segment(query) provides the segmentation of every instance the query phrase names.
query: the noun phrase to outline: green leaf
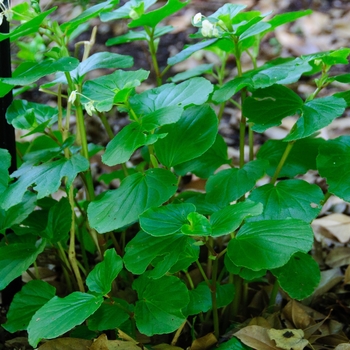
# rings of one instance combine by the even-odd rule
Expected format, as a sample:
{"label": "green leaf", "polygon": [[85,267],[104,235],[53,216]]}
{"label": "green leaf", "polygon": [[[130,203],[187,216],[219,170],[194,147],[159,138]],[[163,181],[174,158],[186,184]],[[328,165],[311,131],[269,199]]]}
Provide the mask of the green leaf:
{"label": "green leaf", "polygon": [[234,337],[232,337],[232,338],[225,342],[220,344],[218,348],[217,346],[217,350],[233,350],[231,349],[240,350],[251,350],[253,349],[249,347],[240,342],[241,341]]}
{"label": "green leaf", "polygon": [[309,224],[301,220],[295,219],[285,219],[283,220],[270,220],[253,222],[249,222],[243,225],[234,239],[230,241],[227,252],[228,256],[235,265],[245,267],[254,271],[258,271],[264,269],[273,269],[285,265],[293,254],[300,252],[306,253],[311,249],[313,242],[313,232]]}
{"label": "green leaf", "polygon": [[137,115],[143,116],[160,109],[164,107],[177,106],[182,106],[183,108],[189,105],[194,104],[199,106],[206,102],[213,89],[213,85],[207,80],[201,77],[190,79],[177,85],[172,83],[163,85],[153,89],[148,90],[138,95],[133,96],[130,100],[130,105]]}
{"label": "green leaf", "polygon": [[8,312],[6,316],[7,318],[7,322],[1,326],[11,333],[22,330],[26,330],[31,319],[37,310],[55,296],[55,288],[46,282],[39,280],[33,280],[25,284],[21,290],[15,295]]}
{"label": "green leaf", "polygon": [[118,229],[137,221],[139,215],[149,208],[160,205],[170,198],[177,191],[177,179],[171,172],[164,169],[149,169],[143,174],[139,173],[131,175],[124,179],[118,189],[105,192],[94,201],[90,203],[87,212],[91,227],[102,233]]}
{"label": "green leaf", "polygon": [[[107,22],[107,21],[125,18],[130,18],[129,14],[132,8],[134,7],[138,7],[141,1],[139,0],[132,0],[127,2],[122,6],[116,10],[115,11],[102,13],[100,17],[103,22]],[[144,7],[144,11],[145,10],[155,3],[158,0],[143,0]]]}
{"label": "green leaf", "polygon": [[279,220],[283,220],[287,218],[293,218],[302,220],[309,223],[318,216],[319,213],[322,208],[321,202],[324,198],[323,193],[319,186],[311,184],[303,180],[295,179],[279,181],[275,186],[272,184],[267,184],[257,188],[252,191],[249,197],[252,201],[262,203],[264,208],[263,213],[250,219],[250,221],[267,220],[272,219]]}
{"label": "green leaf", "polygon": [[292,299],[302,300],[311,295],[320,282],[321,276],[319,267],[315,260],[310,255],[300,252],[293,255],[287,263],[283,266],[272,270],[272,274],[276,276],[281,287]]}
{"label": "green leaf", "polygon": [[294,59],[286,58],[280,58],[269,62],[257,69],[244,73],[242,77],[237,77],[223,85],[220,89],[216,90],[213,96],[214,102],[221,103],[226,101],[243,88],[248,86],[254,89],[260,89],[269,87],[275,84],[290,84],[299,80],[301,75],[312,70],[312,66],[308,62],[312,59],[307,56],[302,56],[304,57]]}
{"label": "green leaf", "polygon": [[158,140],[154,147],[158,158],[161,163],[167,167],[171,167],[195,158],[203,154],[212,146],[216,139],[218,124],[215,112],[207,105],[203,105],[201,106],[193,106],[186,109],[177,123],[165,126],[161,128],[161,133],[167,133],[168,135],[163,139]]}
{"label": "green leaf", "polygon": [[312,14],[312,10],[308,9],[310,10],[297,11],[278,14],[275,16],[270,20],[268,22],[271,26],[268,30],[268,32],[272,31],[279,26],[292,22],[299,18]]}
{"label": "green leaf", "polygon": [[159,22],[160,22],[164,19],[180,10],[187,5],[190,1],[172,0],[168,0],[166,4],[163,6],[147,13],[142,14],[139,18],[132,21],[128,24],[128,27],[133,28],[141,26],[147,26],[153,28],[155,28]]}
{"label": "green leaf", "polygon": [[69,21],[63,23],[60,27],[63,32],[65,32],[70,36],[73,32],[76,29],[82,24],[86,23],[90,19],[94,18],[103,12],[105,12],[110,11],[113,7],[114,4],[118,4],[120,0],[108,0],[90,7],[79,15],[73,19]]}
{"label": "green leaf", "polygon": [[317,167],[321,176],[325,178],[329,187],[327,191],[347,201],[350,201],[350,182],[348,181],[350,174],[350,161],[348,155],[350,151],[350,136],[342,136],[333,140],[329,140],[319,147],[319,155],[317,158]]}
{"label": "green leaf", "polygon": [[8,150],[0,148],[0,195],[7,187],[10,179],[8,170],[11,165],[11,156]]}
{"label": "green leaf", "polygon": [[28,187],[33,185],[33,189],[37,192],[37,198],[40,199],[57,191],[61,184],[62,177],[67,177],[67,186],[69,187],[79,172],[85,171],[89,168],[89,163],[83,156],[76,154],[69,159],[63,158],[56,160],[46,162],[36,166],[31,162],[24,163],[17,171],[13,172],[12,177],[19,177],[17,181],[9,186],[7,190],[0,195],[0,203],[2,203],[2,208],[6,210],[15,205],[21,202],[25,192],[26,192]]}
{"label": "green leaf", "polygon": [[83,86],[82,94],[94,102],[94,107],[101,112],[106,112],[110,110],[115,103],[126,101],[129,94],[133,91],[135,87],[140,85],[142,81],[148,78],[149,72],[142,69],[135,71],[126,71],[118,70],[111,74],[99,77],[91,81],[87,81]]}
{"label": "green leaf", "polygon": [[[316,162],[319,147],[326,142],[323,138],[308,138],[297,140],[291,150],[279,174],[280,178],[287,177],[292,178],[297,175],[304,174],[311,169],[315,170],[317,169]],[[258,159],[266,159],[269,163],[269,167],[266,172],[269,176],[273,176],[285,150],[288,144],[282,140],[269,140],[263,144],[259,150],[257,156]]]}
{"label": "green leaf", "polygon": [[258,22],[260,23],[255,23],[255,24],[251,26],[246,30],[239,36],[239,40],[242,41],[246,39],[261,33],[269,29],[270,29],[271,25],[267,22]]}
{"label": "green leaf", "polygon": [[310,101],[304,104],[301,111],[301,116],[291,130],[288,136],[283,140],[287,141],[291,141],[307,137],[313,134],[317,131],[328,125],[336,118],[342,115],[346,108],[346,104],[345,99],[334,96],[327,96],[329,97],[320,98]]}
{"label": "green leaf", "polygon": [[34,34],[32,33],[37,33],[41,24],[45,19],[46,17],[57,9],[57,7],[53,7],[47,11],[41,13],[34,18],[18,26],[12,31],[9,33],[0,33],[0,41],[2,41],[10,37],[10,41],[13,42],[27,35]]}
{"label": "green leaf", "polygon": [[125,300],[116,298],[112,298],[103,303],[100,307],[93,315],[89,317],[88,321],[88,325],[89,329],[94,330],[100,331],[109,330],[113,329],[118,328],[125,322],[130,318],[129,314],[124,310],[129,310],[131,314],[134,308],[133,305],[128,304]]}
{"label": "green leaf", "polygon": [[78,66],[79,62],[76,58],[70,57],[65,57],[57,60],[51,59],[47,59],[39,63],[32,63],[26,62],[21,64],[14,73],[13,78],[0,78],[3,83],[14,85],[19,85],[23,86],[32,84],[41,78],[54,73],[59,72],[68,72],[73,70]]}
{"label": "green leaf", "polygon": [[155,237],[166,236],[171,235],[175,233],[179,233],[183,224],[187,222],[187,217],[189,213],[196,211],[195,205],[187,203],[181,204],[169,204],[165,206],[152,208],[149,209],[140,215],[140,225],[143,230],[149,234]]}
{"label": "green leaf", "polygon": [[20,224],[23,220],[27,218],[29,214],[33,212],[36,206],[36,195],[32,193],[28,192],[24,194],[23,201],[14,206],[13,206],[6,211],[0,207],[0,233],[5,234],[7,229],[11,228],[13,225]]}
{"label": "green leaf", "polygon": [[174,169],[176,173],[182,176],[186,175],[186,173],[191,172],[201,178],[207,178],[213,174],[221,165],[231,163],[227,156],[227,145],[223,138],[220,134],[217,134],[216,139],[213,145],[202,155],[196,158],[186,162],[177,165]]}
{"label": "green leaf", "polygon": [[[303,105],[302,99],[290,89],[286,87],[277,85],[273,85],[264,89],[259,89],[253,92],[252,96],[245,99],[243,106],[243,112],[246,117],[249,118],[249,122],[254,123],[253,128],[256,132],[262,132],[271,127],[280,125],[283,118],[294,115],[298,109],[301,109]],[[255,112],[259,109],[259,113]]]}
{"label": "green leaf", "polygon": [[247,217],[253,216],[261,214],[263,207],[260,203],[255,203],[251,201],[247,200],[247,201],[228,206],[214,213],[210,217],[210,222],[212,229],[211,236],[216,237],[228,234],[234,232],[241,224],[243,220]]}
{"label": "green leaf", "polygon": [[154,144],[156,142],[161,138],[165,136],[164,134],[148,134],[144,133],[142,126],[136,122],[132,122],[132,123],[123,128],[108,144],[105,152],[102,157],[102,162],[110,166],[113,166],[117,164],[122,164],[129,160],[132,155],[136,150],[142,146]]}
{"label": "green leaf", "polygon": [[262,277],[266,275],[266,269],[255,271],[252,270],[244,267],[239,267],[232,262],[232,261],[226,253],[224,260],[225,267],[226,267],[228,272],[235,275],[239,275],[240,277],[246,281],[253,281],[257,279],[261,279]]}
{"label": "green leaf", "polygon": [[267,166],[267,162],[264,160],[255,160],[247,163],[240,169],[235,168],[222,170],[209,178],[206,184],[206,190],[207,194],[206,198],[209,202],[214,203],[222,207],[223,207],[243,196],[247,192],[251,190],[255,185],[257,180],[261,178],[265,174],[265,170]]}
{"label": "green leaf", "polygon": [[154,237],[142,231],[141,231],[126,245],[124,260],[125,267],[134,274],[143,274],[151,263],[155,267],[151,272],[151,278],[158,278],[164,275],[176,265],[181,264],[182,265],[180,269],[176,271],[171,270],[174,273],[189,266],[193,262],[198,259],[199,251],[199,247],[193,244],[195,243],[193,238],[185,236],[182,234],[175,234],[171,236],[159,237]]}
{"label": "green leaf", "polygon": [[104,295],[108,294],[111,290],[111,285],[114,280],[122,269],[123,265],[121,257],[117,255],[116,251],[113,249],[109,249],[105,251],[103,261],[97,264],[87,277],[86,284],[90,291],[98,293]]}
{"label": "green leaf", "polygon": [[189,46],[185,49],[174,56],[169,58],[168,57],[167,64],[170,65],[174,65],[183,61],[190,57],[192,54],[213,44],[219,40],[218,38],[213,38],[215,39],[206,40],[193,45]]}
{"label": "green leaf", "polygon": [[147,131],[151,131],[161,126],[176,123],[180,118],[183,111],[182,106],[171,106],[167,107],[163,107],[145,116],[140,120],[142,129]]}
{"label": "green leaf", "polygon": [[27,242],[23,243],[14,243],[3,246],[0,246],[0,290],[4,289],[9,283],[29,268],[31,264],[35,261],[37,257],[44,249],[46,244],[46,240],[43,240],[36,245],[27,244]]}
{"label": "green leaf", "polygon": [[51,207],[48,213],[48,217],[47,224],[45,230],[40,233],[40,236],[48,239],[51,243],[55,243],[61,241],[67,240],[69,232],[71,228],[72,216],[72,210],[69,202],[67,198],[62,198],[61,200]]}
{"label": "green leaf", "polygon": [[[143,30],[139,31],[135,31],[130,30],[126,34],[118,36],[119,37],[107,39],[106,46],[118,45],[119,44],[128,43],[136,41],[145,40],[149,41],[151,39],[150,38],[146,31]],[[155,28],[153,36],[154,39],[166,34],[170,32],[174,29],[172,26],[163,26],[165,27]]]}
{"label": "green leaf", "polygon": [[244,5],[236,4],[232,4],[226,3],[228,4],[225,4],[221,7],[215,12],[211,15],[210,14],[209,18],[214,18],[219,20],[221,15],[229,15],[230,20],[232,21],[234,17],[236,17],[239,12],[240,12],[248,6]]}
{"label": "green leaf", "polygon": [[123,55],[115,53],[107,52],[100,52],[94,54],[90,56],[85,60],[81,62],[77,68],[71,72],[72,78],[78,80],[82,77],[89,72],[93,70],[100,69],[105,69],[128,68],[133,65],[133,57],[128,55]]}
{"label": "green leaf", "polygon": [[64,298],[54,297],[35,313],[28,326],[29,344],[34,347],[43,339],[50,339],[55,338],[65,333],[83,322],[100,307],[103,301],[103,297],[79,292],[73,292]]}
{"label": "green leaf", "polygon": [[139,299],[135,306],[135,319],[138,330],[143,334],[150,336],[157,334],[171,333],[180,327],[186,318],[181,311],[189,302],[189,297],[187,288],[179,279],[173,276],[164,276],[157,280],[150,279],[144,275],[136,280],[133,284],[133,288],[137,291]]}
{"label": "green leaf", "polygon": [[184,224],[181,228],[181,232],[188,235],[201,236],[206,236],[211,235],[212,231],[211,225],[206,217],[198,213],[194,212],[193,212],[189,214],[188,213],[187,219],[189,222],[189,224]]}
{"label": "green leaf", "polygon": [[173,77],[169,78],[169,81],[176,83],[182,81],[198,76],[200,76],[206,73],[212,73],[213,68],[215,64],[203,64],[196,66],[196,67],[177,74]]}
{"label": "green leaf", "polygon": [[9,107],[6,112],[6,117],[7,121],[11,124],[17,129],[25,130],[29,130],[31,134],[37,132],[43,132],[46,128],[57,122],[58,116],[58,109],[45,105],[37,103],[29,102],[25,100],[14,100]]}

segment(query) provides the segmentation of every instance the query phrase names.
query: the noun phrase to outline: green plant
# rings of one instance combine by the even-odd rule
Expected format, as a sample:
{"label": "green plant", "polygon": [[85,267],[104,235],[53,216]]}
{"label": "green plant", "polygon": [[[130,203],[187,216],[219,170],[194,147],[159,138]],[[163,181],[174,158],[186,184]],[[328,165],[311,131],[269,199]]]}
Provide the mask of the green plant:
{"label": "green plant", "polygon": [[[268,270],[275,277],[275,284],[270,296],[270,307],[274,305],[279,286],[293,298],[300,300],[310,295],[320,280],[318,265],[308,253],[313,245],[313,233],[310,224],[331,194],[350,201],[350,191],[347,180],[350,168],[347,156],[350,146],[348,135],[326,141],[317,135],[318,131],[342,115],[349,104],[349,91],[319,98],[318,94],[333,82],[350,83],[349,74],[331,76],[330,67],[346,63],[350,50],[346,48],[293,58],[278,58],[258,67],[259,45],[264,36],[279,26],[311,13],[306,11],[277,15],[269,19],[257,11],[244,12],[244,5],[226,4],[208,17],[197,14],[192,21],[199,31],[192,36],[202,40],[168,59],[168,67],[162,68],[158,65],[157,50],[161,37],[174,28],[158,25],[189,2],[170,0],[163,6],[153,9],[154,0],[133,0],[114,10],[119,0],[110,0],[90,7],[75,19],[59,24],[49,17],[56,8],[43,12],[24,3],[13,8],[13,19],[23,21],[8,35],[0,33],[0,40],[10,37],[15,42],[28,35],[41,35],[47,48],[44,59],[37,62],[30,55],[14,70],[13,78],[0,78],[0,90],[2,97],[15,87],[30,87],[42,78],[55,73],[57,78],[41,85],[40,90],[56,98],[56,108],[16,98],[7,111],[7,120],[16,128],[35,136],[31,142],[18,143],[19,169],[9,176],[10,156],[6,150],[0,149],[0,232],[3,236],[0,246],[0,290],[32,265],[37,268],[36,259],[45,249],[53,247],[61,264],[67,292],[63,298],[56,296],[55,288],[41,280],[38,272],[31,273],[33,278],[15,297],[3,326],[7,331],[28,330],[30,344],[35,347],[41,339],[58,337],[85,321],[88,330],[96,332],[120,327],[134,337],[136,330],[149,336],[180,331],[189,318],[195,325],[212,319],[212,328],[217,338],[226,326],[246,307],[248,282],[263,279]],[[109,40],[107,46],[144,39],[148,45],[157,87],[139,93],[137,87],[149,77],[149,70],[127,70],[133,66],[133,57],[104,52],[89,55],[95,34],[85,46],[82,61],[72,55],[68,45],[80,27],[98,15],[102,21],[129,19],[128,28],[143,28]],[[227,103],[243,111],[240,123],[240,157],[237,165],[227,157],[227,145],[218,132],[218,126]],[[173,77],[174,83],[163,83],[165,73],[174,65],[183,61],[199,50],[210,50],[219,57],[221,65],[207,64]],[[95,196],[95,180],[91,173],[89,159],[102,150],[102,163],[120,169],[102,178],[121,179],[120,186]],[[280,124],[286,116],[299,115],[295,125],[283,140],[269,140],[254,154],[254,135]],[[87,114],[99,117],[110,139],[106,147],[88,143],[84,119]],[[297,82],[304,75],[315,76],[315,91],[303,101],[288,85]],[[205,193],[181,189],[181,180],[188,172],[206,180]],[[324,194],[319,186],[295,177],[315,169],[328,181],[328,192]],[[130,123],[114,136],[107,117],[118,112],[127,112]],[[233,56],[236,63],[237,75],[227,80],[227,60]],[[243,52],[250,56],[253,68],[246,72],[242,70],[241,59]],[[88,73],[96,69],[116,69],[90,81]],[[128,161],[139,148],[144,161],[136,165]],[[200,272],[202,282],[195,282],[189,272],[196,269]],[[267,174],[271,178],[269,183],[257,187],[257,181]],[[67,194],[58,201],[52,197],[59,189]],[[248,133],[249,161],[245,161],[246,132]],[[73,116],[77,126],[76,135],[71,132]],[[210,73],[216,83],[199,76]],[[91,256],[102,259],[96,266],[91,262]],[[129,298],[123,299],[126,290]]]}

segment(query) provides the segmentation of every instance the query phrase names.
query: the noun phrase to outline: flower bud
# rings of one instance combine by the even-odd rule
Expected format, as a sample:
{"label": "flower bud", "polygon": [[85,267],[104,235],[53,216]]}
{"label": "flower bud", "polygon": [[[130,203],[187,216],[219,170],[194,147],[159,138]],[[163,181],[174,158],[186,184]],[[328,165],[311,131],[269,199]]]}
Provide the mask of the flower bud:
{"label": "flower bud", "polygon": [[195,25],[199,23],[199,21],[200,23],[202,19],[202,15],[200,12],[196,14],[193,18],[193,24]]}

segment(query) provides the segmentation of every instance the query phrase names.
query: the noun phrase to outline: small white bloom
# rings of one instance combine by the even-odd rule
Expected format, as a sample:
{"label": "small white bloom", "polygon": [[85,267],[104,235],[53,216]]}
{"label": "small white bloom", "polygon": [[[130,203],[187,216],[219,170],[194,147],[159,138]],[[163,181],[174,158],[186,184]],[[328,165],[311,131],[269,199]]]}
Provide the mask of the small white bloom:
{"label": "small white bloom", "polygon": [[0,26],[3,22],[4,17],[6,17],[7,21],[11,21],[13,16],[13,11],[9,8],[8,8],[4,5],[3,0],[0,0]]}
{"label": "small white bloom", "polygon": [[68,103],[72,103],[73,104],[75,102],[77,94],[77,91],[75,90],[73,91],[72,91],[68,99]]}
{"label": "small white bloom", "polygon": [[195,25],[199,23],[199,21],[200,23],[202,19],[202,15],[200,12],[196,14],[193,18],[193,24]]}
{"label": "small white bloom", "polygon": [[138,19],[140,17],[138,13],[132,8],[129,13],[129,17],[134,20]]}
{"label": "small white bloom", "polygon": [[212,30],[213,26],[213,25],[210,21],[206,19],[206,21],[205,19],[202,23],[202,28],[206,29],[207,30]]}
{"label": "small white bloom", "polygon": [[212,36],[215,37],[219,37],[219,32],[217,28],[215,27],[213,27],[212,32]]}
{"label": "small white bloom", "polygon": [[90,101],[84,105],[86,111],[89,116],[93,116],[91,115],[96,112],[96,110],[93,104],[93,101]]}

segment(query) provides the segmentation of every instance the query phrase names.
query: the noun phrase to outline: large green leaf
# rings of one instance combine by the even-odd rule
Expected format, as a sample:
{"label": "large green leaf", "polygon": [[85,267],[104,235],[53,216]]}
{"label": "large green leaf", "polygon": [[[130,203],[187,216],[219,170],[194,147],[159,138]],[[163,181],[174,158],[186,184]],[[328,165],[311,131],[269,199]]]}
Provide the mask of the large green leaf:
{"label": "large green leaf", "polygon": [[176,173],[182,176],[186,175],[186,173],[191,172],[199,177],[203,178],[207,178],[213,174],[221,165],[231,163],[227,156],[227,145],[223,138],[220,134],[217,134],[216,139],[214,143],[205,153],[198,157],[189,161],[179,164],[175,168]]}
{"label": "large green leaf", "polygon": [[52,74],[56,72],[69,72],[78,67],[79,62],[76,58],[70,57],[64,57],[56,60],[49,58],[42,61],[38,63],[32,63],[26,62],[21,64],[14,73],[12,78],[0,78],[3,83],[14,85],[23,85],[21,86],[29,85],[35,82],[41,78],[48,75]]}
{"label": "large green leaf", "polygon": [[132,123],[123,128],[108,144],[105,152],[102,157],[102,161],[107,165],[111,166],[124,163],[129,160],[132,155],[136,150],[142,146],[154,144],[159,139],[165,136],[164,134],[149,134],[145,133],[142,126],[136,122],[132,122]]}
{"label": "large green leaf", "polygon": [[47,105],[37,103],[29,102],[25,100],[14,100],[9,107],[6,112],[6,118],[9,123],[13,125],[16,129],[29,130],[30,134],[36,132],[43,132],[46,127],[50,126],[56,122],[58,117],[58,109]]}
{"label": "large green leaf", "polygon": [[149,209],[140,215],[140,225],[143,230],[149,234],[156,237],[167,236],[175,233],[179,233],[183,224],[187,222],[187,215],[196,210],[195,205],[187,203],[181,204],[169,204],[165,206],[152,208]]}
{"label": "large green leaf", "polygon": [[165,274],[176,265],[182,264],[181,269],[185,269],[198,258],[199,252],[199,247],[193,244],[195,243],[193,238],[185,236],[182,234],[176,234],[171,236],[159,237],[154,237],[142,231],[141,231],[126,245],[124,260],[125,267],[134,274],[143,274],[151,263],[155,267],[151,272],[150,278],[159,278]]}
{"label": "large green leaf", "polygon": [[203,215],[196,212],[191,212],[193,213],[188,214],[187,219],[189,223],[184,224],[181,228],[181,232],[187,235],[196,236],[207,236],[212,234],[212,229],[208,219],[204,216]]}
{"label": "large green leaf", "polygon": [[11,163],[11,156],[8,150],[0,148],[0,195],[7,188],[9,180],[10,180],[8,169],[10,167]]}
{"label": "large green leaf", "polygon": [[207,80],[201,77],[196,77],[176,85],[172,83],[163,85],[153,89],[148,90],[138,95],[133,96],[130,100],[130,105],[138,116],[146,115],[163,107],[176,106],[180,106],[185,107],[192,104],[200,106],[208,100],[209,95],[213,90],[213,85]]}
{"label": "large green leaf", "polygon": [[273,269],[285,265],[293,254],[300,252],[306,253],[311,249],[313,242],[313,232],[309,224],[301,220],[295,219],[286,219],[282,220],[269,220],[253,222],[249,222],[243,225],[235,238],[230,241],[227,252],[228,256],[235,265],[245,267],[255,271],[266,269]]}
{"label": "large green leaf", "polygon": [[[141,1],[139,0],[132,0],[127,2],[122,6],[114,11],[110,12],[106,12],[101,14],[101,20],[104,22],[112,20],[120,19],[125,18],[130,18],[129,14],[132,8],[135,7],[139,6],[139,5]],[[155,3],[158,0],[143,0],[142,3],[143,1],[144,10],[145,10]]]}
{"label": "large green leaf", "polygon": [[23,286],[22,290],[15,295],[8,312],[6,316],[7,318],[7,322],[1,326],[11,333],[22,330],[26,330],[29,323],[36,311],[54,297],[55,293],[55,288],[46,282],[39,280],[32,280]]}
{"label": "large green leaf", "polygon": [[90,56],[85,60],[80,63],[77,68],[70,73],[72,77],[78,81],[82,77],[89,72],[93,70],[106,68],[104,69],[128,68],[133,65],[133,57],[128,55],[123,55],[115,53],[107,52],[99,52]]}
{"label": "large green leaf", "polygon": [[[249,122],[254,123],[253,128],[255,131],[262,132],[271,127],[280,125],[283,118],[294,115],[298,109],[301,109],[303,105],[302,99],[290,89],[286,87],[278,85],[274,85],[263,89],[259,89],[253,92],[252,96],[245,99],[243,106],[243,112],[246,117],[249,118]],[[256,112],[258,109],[259,113]]]}
{"label": "large green leaf", "polygon": [[336,118],[342,115],[346,107],[346,103],[344,99],[334,96],[327,96],[329,97],[320,98],[310,101],[304,104],[301,111],[301,116],[291,130],[289,134],[285,139],[285,141],[291,141],[296,140],[307,137],[313,134],[317,131],[328,125]]}
{"label": "large green leaf", "polygon": [[133,91],[135,87],[140,85],[142,81],[148,78],[149,72],[142,69],[135,71],[126,71],[118,70],[111,74],[102,76],[90,81],[85,82],[83,86],[82,94],[94,102],[94,106],[98,111],[103,112],[109,111],[115,103],[126,101],[129,94]]}
{"label": "large green leaf", "polygon": [[188,291],[184,283],[174,276],[164,276],[157,280],[151,279],[144,275],[135,280],[132,287],[137,291],[139,299],[135,306],[135,318],[137,327],[140,332],[146,335],[151,336],[155,334],[159,334],[170,333],[176,330],[186,319],[181,310],[188,304],[189,300]]}
{"label": "large green leaf", "polygon": [[187,70],[183,72],[178,73],[174,76],[168,79],[170,81],[175,83],[189,79],[194,77],[201,76],[206,73],[211,74],[213,73],[213,70],[214,64],[212,63],[208,64],[202,64],[195,67]]}
{"label": "large green leaf", "polygon": [[125,300],[116,298],[112,298],[103,303],[97,311],[87,320],[89,329],[101,331],[114,329],[119,327],[122,324],[129,319],[130,315],[125,311],[127,310],[133,312],[134,307],[126,302]]}
{"label": "large green leaf", "polygon": [[257,180],[261,178],[265,174],[265,170],[267,166],[267,162],[264,160],[255,160],[246,164],[240,169],[235,168],[223,170],[215,174],[208,179],[206,186],[207,195],[206,198],[209,202],[215,203],[223,207],[243,196],[247,192],[251,190],[255,185]]}
{"label": "large green leaf", "polygon": [[168,59],[167,61],[168,65],[174,65],[183,61],[188,58],[194,53],[209,46],[213,44],[219,40],[218,38],[213,38],[215,39],[206,40],[190,46],[185,49],[174,56],[169,58]]}
{"label": "large green leaf", "polygon": [[97,264],[87,277],[86,282],[89,291],[95,292],[104,295],[108,294],[111,290],[111,285],[113,281],[117,276],[122,269],[123,265],[121,257],[117,255],[116,251],[113,249],[109,249],[105,251],[103,261]]}
{"label": "large green leaf", "polygon": [[350,202],[350,184],[349,180],[350,172],[350,160],[348,156],[350,151],[350,136],[342,136],[333,140],[329,140],[319,147],[319,155],[317,158],[317,167],[321,176],[325,178],[329,186],[328,191],[345,200]]}
{"label": "large green leaf", "polygon": [[50,339],[55,338],[65,333],[83,322],[100,307],[103,301],[103,297],[79,292],[73,292],[64,298],[54,297],[36,312],[30,322],[28,328],[28,339],[31,346],[36,347],[40,340],[45,339]]}
{"label": "large green leaf", "polygon": [[89,163],[83,156],[76,154],[69,159],[63,158],[56,160],[46,162],[36,166],[31,162],[24,163],[20,168],[11,175],[13,177],[19,177],[17,181],[9,186],[0,196],[0,202],[5,210],[21,202],[25,192],[26,192],[28,187],[34,185],[33,188],[37,193],[37,198],[39,199],[44,197],[57,191],[61,183],[63,177],[67,177],[67,186],[70,186],[79,172],[85,171],[89,168]]}
{"label": "large green leaf", "polygon": [[[115,38],[111,38],[107,40],[106,45],[107,46],[115,45],[132,42],[136,41],[145,40],[150,41],[150,38],[148,34],[145,30],[135,31],[130,30],[125,34],[121,35]],[[154,39],[166,34],[170,32],[174,29],[172,26],[165,26],[163,27],[155,28],[153,35]]]}
{"label": "large green leaf", "polygon": [[97,16],[101,13],[106,12],[112,9],[114,5],[119,3],[119,0],[108,0],[90,7],[84,11],[79,15],[71,20],[65,22],[60,26],[63,32],[66,32],[70,37],[70,34],[82,24],[86,23],[89,20]]}
{"label": "large green leaf", "polygon": [[167,167],[171,167],[195,158],[201,155],[211,147],[215,141],[217,133],[218,124],[215,112],[207,105],[200,106],[193,106],[186,109],[177,123],[165,126],[161,128],[160,132],[169,134],[165,138],[158,140],[154,147],[155,147],[156,154],[160,162]]}
{"label": "large green leaf", "polygon": [[149,208],[160,205],[170,198],[177,191],[177,179],[171,172],[164,169],[149,169],[143,174],[139,173],[131,175],[124,179],[118,189],[105,192],[94,201],[90,203],[87,211],[91,226],[101,233],[107,232],[113,230],[119,229],[136,221],[139,215]]}
{"label": "large green leaf", "polygon": [[11,43],[12,42],[18,39],[30,34],[37,33],[41,24],[45,19],[46,17],[57,9],[57,7],[53,7],[53,8],[41,13],[35,17],[28,21],[18,26],[13,30],[9,33],[0,33],[0,41],[2,41],[8,38],[10,38]]}
{"label": "large green leaf", "polygon": [[245,5],[237,4],[226,3],[217,10],[211,15],[210,14],[209,18],[221,19],[219,18],[223,15],[228,15],[230,20],[232,21],[237,15],[239,13],[248,6]]}
{"label": "large green leaf", "polygon": [[[317,170],[316,162],[319,146],[327,142],[322,138],[313,138],[309,138],[301,139],[296,141],[293,146],[279,174],[280,178],[287,177],[292,178],[298,175],[303,174],[312,169]],[[265,159],[270,163],[266,173],[270,176],[273,176],[287,146],[287,143],[282,140],[269,140],[262,145],[257,154],[257,159]]]}
{"label": "large green leaf", "polygon": [[5,234],[7,229],[12,227],[14,225],[19,224],[28,217],[28,215],[34,211],[36,204],[36,195],[32,193],[28,192],[24,194],[23,201],[5,211],[4,209],[0,208],[0,233]]}
{"label": "large green leaf", "polygon": [[27,242],[23,243],[14,243],[3,246],[0,247],[0,290],[4,289],[10,282],[20,275],[29,268],[31,264],[35,261],[37,257],[44,249],[46,244],[46,240],[42,240],[35,245],[32,245]]}
{"label": "large green leaf", "polygon": [[321,278],[320,270],[318,265],[314,259],[310,255],[300,252],[293,255],[285,265],[271,271],[277,278],[282,289],[288,293],[291,298],[301,300],[310,296],[319,283]]}
{"label": "large green leaf", "polygon": [[67,240],[69,232],[71,228],[72,218],[72,209],[69,202],[67,198],[63,198],[58,202],[56,203],[49,209],[47,223],[46,227],[44,231],[40,232],[40,236],[47,238],[51,243],[55,243],[61,241]]}
{"label": "large green leaf", "polygon": [[190,1],[172,0],[168,0],[166,4],[163,6],[147,13],[142,14],[139,19],[135,19],[128,24],[128,27],[133,28],[141,26],[146,26],[150,27],[155,28],[157,24],[167,17],[175,13],[180,10],[187,5]]}
{"label": "large green leaf", "polygon": [[264,209],[262,214],[251,218],[250,221],[267,220],[272,219],[279,220],[283,220],[287,218],[293,218],[302,220],[309,223],[317,217],[322,207],[321,202],[324,198],[323,193],[319,186],[311,184],[303,180],[293,179],[278,182],[276,185],[268,184],[257,188],[252,191],[248,198],[255,202],[259,202],[263,204]]}
{"label": "large green leaf", "polygon": [[228,206],[218,211],[213,213],[210,217],[210,223],[212,227],[212,231],[211,235],[216,237],[228,234],[234,232],[241,224],[243,220],[247,217],[258,215],[262,212],[263,208],[261,204],[252,202],[247,200],[247,201]]}

